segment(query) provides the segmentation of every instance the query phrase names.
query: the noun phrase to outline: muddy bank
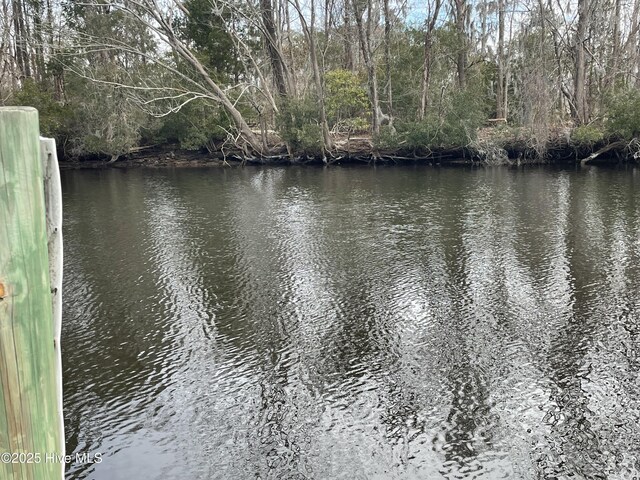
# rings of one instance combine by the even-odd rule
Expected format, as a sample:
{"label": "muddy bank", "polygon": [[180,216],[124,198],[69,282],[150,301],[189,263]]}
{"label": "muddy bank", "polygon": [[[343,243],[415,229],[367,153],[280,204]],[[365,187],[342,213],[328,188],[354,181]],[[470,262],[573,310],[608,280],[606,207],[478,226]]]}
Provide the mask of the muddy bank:
{"label": "muddy bank", "polygon": [[222,149],[211,151],[204,150],[196,151],[180,149],[178,145],[162,145],[139,148],[135,151],[121,156],[115,161],[109,156],[77,159],[61,159],[60,169],[101,168],[126,168],[145,167],[152,168],[175,167],[225,167],[251,164],[264,165],[334,165],[357,164],[363,165],[384,164],[390,165],[412,163],[431,165],[489,165],[560,164],[604,164],[637,163],[627,142],[600,143],[592,145],[574,145],[567,138],[556,136],[543,146],[544,156],[540,154],[540,147],[525,139],[517,138],[495,138],[491,133],[481,132],[477,140],[470,145],[447,148],[407,148],[402,146],[392,149],[377,148],[370,138],[364,136],[337,140],[335,149],[330,152],[313,152],[289,153],[283,145],[275,145],[271,148],[274,153],[268,156],[258,156],[248,155],[240,149]]}

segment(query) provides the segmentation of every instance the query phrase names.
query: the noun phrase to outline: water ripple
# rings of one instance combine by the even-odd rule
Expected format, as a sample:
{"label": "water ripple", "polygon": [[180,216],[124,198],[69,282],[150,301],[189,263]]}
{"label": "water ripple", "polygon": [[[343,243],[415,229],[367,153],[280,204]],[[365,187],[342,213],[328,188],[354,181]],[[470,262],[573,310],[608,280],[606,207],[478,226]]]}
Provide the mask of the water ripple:
{"label": "water ripple", "polygon": [[640,477],[640,299],[640,190],[632,173],[591,169],[589,173],[550,170],[324,169],[262,169],[224,170],[65,172],[64,382],[68,453],[103,452],[102,464],[71,464],[67,475],[72,479],[249,478],[317,479],[592,478],[623,479]]}

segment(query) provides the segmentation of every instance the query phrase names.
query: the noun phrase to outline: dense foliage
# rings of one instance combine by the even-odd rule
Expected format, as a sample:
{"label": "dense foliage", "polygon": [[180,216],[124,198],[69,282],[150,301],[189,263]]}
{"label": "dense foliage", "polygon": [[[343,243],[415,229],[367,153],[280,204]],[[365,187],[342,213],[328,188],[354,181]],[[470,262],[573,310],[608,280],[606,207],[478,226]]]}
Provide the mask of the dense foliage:
{"label": "dense foliage", "polygon": [[630,140],[640,136],[640,94],[636,85],[640,70],[640,0],[625,4],[611,0],[571,0],[566,11],[555,5],[525,0],[429,0],[421,7],[385,0],[331,0],[321,5],[290,0],[181,0],[165,5],[149,0],[82,3],[69,0],[0,0],[5,15],[0,20],[0,104],[33,105],[40,110],[43,134],[55,136],[67,156],[78,157],[93,155],[118,157],[141,145],[173,143],[187,149],[215,149],[217,145],[230,143],[255,153],[266,153],[276,134],[290,151],[316,153],[332,149],[337,138],[358,134],[370,134],[378,148],[421,151],[470,145],[490,118],[501,117],[511,126],[525,128],[541,153],[555,126],[573,126],[572,143],[594,146],[611,140]]}

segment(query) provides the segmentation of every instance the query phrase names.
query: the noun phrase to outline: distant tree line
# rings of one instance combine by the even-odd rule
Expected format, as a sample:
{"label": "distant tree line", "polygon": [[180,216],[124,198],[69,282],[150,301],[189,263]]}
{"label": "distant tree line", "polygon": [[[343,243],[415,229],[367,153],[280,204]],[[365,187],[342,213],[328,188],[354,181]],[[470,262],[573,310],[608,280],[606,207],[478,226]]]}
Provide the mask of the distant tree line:
{"label": "distant tree line", "polygon": [[0,0],[0,104],[33,105],[40,109],[43,132],[56,137],[68,156],[108,155],[115,159],[141,145],[176,143],[186,149],[240,149],[248,155],[271,155],[280,140],[289,151],[331,152],[339,138],[369,134],[379,148],[463,146],[475,141],[478,129],[492,119],[502,130],[518,129],[542,152],[554,129],[570,127],[572,138],[583,144],[625,140],[632,142],[640,133],[640,0],[424,0],[418,3],[395,0]]}

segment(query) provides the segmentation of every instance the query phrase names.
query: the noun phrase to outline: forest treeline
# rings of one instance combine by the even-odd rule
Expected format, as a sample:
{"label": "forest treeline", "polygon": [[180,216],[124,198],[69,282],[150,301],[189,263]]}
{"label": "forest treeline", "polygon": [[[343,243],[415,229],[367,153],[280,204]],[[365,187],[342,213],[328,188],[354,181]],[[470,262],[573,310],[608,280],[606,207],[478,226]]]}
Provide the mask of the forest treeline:
{"label": "forest treeline", "polygon": [[556,138],[592,151],[618,144],[630,159],[637,157],[640,129],[640,0],[43,0],[0,0],[0,105],[33,105],[40,110],[43,133],[56,138],[66,157],[107,156],[114,160],[144,145],[178,144],[183,149],[207,149],[212,152],[239,151],[248,157],[306,153],[328,158],[352,139],[369,138],[374,150],[428,152],[439,148],[475,146],[478,151],[495,151],[499,159],[506,143],[517,141],[542,159]]}

